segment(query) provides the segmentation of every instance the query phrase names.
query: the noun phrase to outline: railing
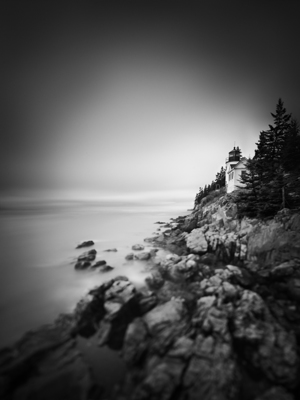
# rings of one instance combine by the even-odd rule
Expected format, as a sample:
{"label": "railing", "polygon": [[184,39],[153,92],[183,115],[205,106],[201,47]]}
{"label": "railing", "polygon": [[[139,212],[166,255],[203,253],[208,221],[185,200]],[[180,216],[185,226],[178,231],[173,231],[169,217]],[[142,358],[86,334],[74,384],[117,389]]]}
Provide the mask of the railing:
{"label": "railing", "polygon": [[230,162],[240,161],[240,156],[229,156],[231,157],[226,157],[225,159],[225,163]]}

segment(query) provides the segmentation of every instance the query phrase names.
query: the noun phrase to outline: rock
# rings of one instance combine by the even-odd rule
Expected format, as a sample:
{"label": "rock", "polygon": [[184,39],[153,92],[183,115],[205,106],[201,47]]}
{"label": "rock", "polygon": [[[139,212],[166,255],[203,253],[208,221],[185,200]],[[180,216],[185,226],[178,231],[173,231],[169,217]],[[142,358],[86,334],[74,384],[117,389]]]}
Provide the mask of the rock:
{"label": "rock", "polygon": [[88,268],[91,267],[91,263],[88,261],[84,261],[82,262],[77,262],[74,267],[77,270],[83,270]]}
{"label": "rock", "polygon": [[225,296],[225,298],[232,299],[234,299],[237,295],[238,291],[236,287],[230,283],[225,281],[222,285]]}
{"label": "rock", "polygon": [[186,267],[189,269],[195,268],[197,265],[196,261],[191,259],[186,262]]}
{"label": "rock", "polygon": [[88,251],[88,254],[90,255],[94,254],[95,256],[97,253],[96,249],[92,249]]}
{"label": "rock", "polygon": [[196,229],[194,229],[191,233],[187,235],[186,240],[186,244],[189,249],[193,252],[200,254],[203,254],[207,252],[208,248],[208,244],[204,235],[200,227]]}
{"label": "rock", "polygon": [[167,260],[171,261],[175,264],[181,260],[182,258],[183,257],[176,255],[178,254],[168,254],[166,257]]}
{"label": "rock", "polygon": [[114,268],[108,265],[103,265],[99,267],[99,271],[104,272],[108,272],[114,269]]}
{"label": "rock", "polygon": [[125,258],[127,260],[133,260],[134,258],[134,254],[132,253],[130,253],[126,255]]}
{"label": "rock", "polygon": [[185,360],[189,359],[191,356],[193,352],[193,348],[194,344],[193,340],[185,336],[182,336],[175,341],[172,347],[168,352],[168,357],[172,357],[181,358]]}
{"label": "rock", "polygon": [[274,386],[266,391],[262,394],[255,398],[254,400],[293,400],[295,399],[293,395],[290,393],[284,388],[280,386]]}
{"label": "rock", "polygon": [[144,315],[143,319],[145,322],[150,332],[154,333],[156,329],[163,324],[167,324],[171,325],[177,322],[181,321],[185,313],[185,309],[181,300],[172,299],[164,304],[159,305]]}
{"label": "rock", "polygon": [[158,238],[156,237],[148,237],[150,238],[146,238],[145,237],[144,242],[149,243],[156,242],[154,241]]}
{"label": "rock", "polygon": [[143,253],[139,253],[134,256],[136,259],[141,260],[147,260],[151,258],[151,256],[150,252],[141,252]]}
{"label": "rock", "polygon": [[157,297],[153,294],[148,294],[150,295],[145,295],[141,297],[139,297],[139,302],[138,307],[141,315],[142,315],[149,311],[156,306],[158,301]]}
{"label": "rock", "polygon": [[96,257],[96,252],[97,254],[96,250],[92,249],[94,250],[91,250],[80,255],[77,260],[80,262],[87,261],[94,261]]}
{"label": "rock", "polygon": [[288,292],[291,298],[297,301],[300,301],[300,279],[298,278],[293,278],[288,280]]}
{"label": "rock", "polygon": [[160,288],[164,285],[165,281],[159,272],[155,271],[157,272],[153,272],[149,278],[148,276],[145,280],[146,284],[148,285],[151,290],[155,290]]}
{"label": "rock", "polygon": [[240,300],[237,303],[237,307],[234,312],[233,327],[233,336],[240,343],[243,356],[251,363],[254,368],[262,373],[270,380],[276,384],[281,383],[292,387],[296,384],[298,365],[298,359],[296,345],[296,339],[293,332],[288,332],[274,320],[262,298],[256,293],[248,290],[244,290]]}
{"label": "rock", "polygon": [[148,345],[147,341],[148,333],[144,322],[142,318],[136,318],[133,322],[129,324],[127,328],[126,333],[124,340],[124,344],[122,352],[122,356],[129,365],[132,364],[138,363],[144,353],[147,349]]}
{"label": "rock", "polygon": [[97,261],[94,265],[93,263],[92,268],[96,268],[101,267],[105,265],[106,265],[106,261],[104,260],[101,260]]}
{"label": "rock", "polygon": [[160,250],[156,248],[154,248],[150,250],[150,253],[151,257],[155,257],[157,252]]}
{"label": "rock", "polygon": [[256,262],[261,266],[265,267],[283,263],[292,259],[300,259],[300,232],[298,231],[286,230],[282,224],[282,223],[272,220],[267,223],[258,225],[248,240],[248,249],[247,260]]}
{"label": "rock", "polygon": [[237,399],[238,397],[240,378],[239,370],[234,358],[230,341],[226,341],[226,337],[212,336],[205,336],[202,334],[198,334],[195,341],[195,348],[194,353],[185,371],[183,378],[183,388],[187,395],[183,398],[204,400],[217,399]]}
{"label": "rock", "polygon": [[77,248],[88,247],[94,245],[94,242],[91,240],[87,240],[89,241],[85,241],[77,245],[76,250]]}
{"label": "rock", "polygon": [[167,400],[170,399],[175,390],[179,386],[184,366],[183,362],[178,362],[177,359],[171,359],[162,362],[149,370],[149,374],[133,389],[132,399],[140,400],[153,399]]}
{"label": "rock", "polygon": [[140,244],[136,244],[132,246],[132,250],[140,251],[138,250],[144,250],[144,246]]}
{"label": "rock", "polygon": [[111,248],[113,249],[109,249],[103,250],[106,252],[117,252],[117,249],[115,248]]}
{"label": "rock", "polygon": [[198,217],[197,214],[191,214],[186,217],[185,218],[183,223],[179,224],[179,226],[182,231],[190,233],[190,232],[196,228],[197,228]]}
{"label": "rock", "polygon": [[281,277],[288,276],[293,274],[294,270],[297,266],[296,262],[294,260],[290,260],[290,261],[285,262],[275,267],[271,270],[271,275],[274,277]]}
{"label": "rock", "polygon": [[105,293],[105,301],[113,299],[113,298],[117,298],[118,300],[122,300],[123,303],[128,301],[129,299],[133,297],[136,291],[135,287],[134,286],[130,281],[126,280],[115,280],[113,283]]}
{"label": "rock", "polygon": [[204,296],[206,297],[202,297],[198,300],[197,305],[198,307],[203,308],[203,307],[208,309],[214,305],[216,301],[216,296]]}
{"label": "rock", "polygon": [[47,325],[33,332],[28,333],[12,348],[6,350],[8,357],[6,357],[5,364],[0,367],[0,379],[2,384],[5,380],[7,384],[1,394],[3,399],[12,398],[18,400],[35,399],[56,399],[61,400],[86,399],[90,398],[90,394],[94,383],[90,371],[76,347],[75,341],[64,335],[61,330],[53,325]]}

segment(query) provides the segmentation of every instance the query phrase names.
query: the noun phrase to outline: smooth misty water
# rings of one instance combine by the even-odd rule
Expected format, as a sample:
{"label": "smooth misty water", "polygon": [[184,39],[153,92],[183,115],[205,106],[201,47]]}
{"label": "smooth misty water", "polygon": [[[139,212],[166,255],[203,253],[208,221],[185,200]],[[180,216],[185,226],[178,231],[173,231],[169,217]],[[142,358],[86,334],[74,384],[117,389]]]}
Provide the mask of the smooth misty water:
{"label": "smooth misty water", "polygon": [[[72,311],[77,301],[93,287],[117,275],[126,275],[137,286],[143,285],[147,273],[146,262],[126,261],[124,257],[131,251],[131,246],[136,243],[142,243],[145,237],[151,236],[160,225],[153,225],[157,220],[168,221],[171,217],[186,214],[189,204],[175,204],[159,203],[147,204],[137,203],[133,204],[119,203],[108,204],[97,202],[44,202],[35,204],[26,203],[0,209],[0,266],[1,270],[0,289],[0,316],[1,320],[0,337],[0,347],[11,344],[21,336],[25,331],[36,328],[42,324],[52,322],[59,313]],[[74,249],[80,241],[94,239],[97,252],[96,260],[105,259],[109,265],[113,266],[114,270],[108,273],[100,273],[96,271],[74,271],[74,260],[87,249]],[[103,250],[117,247],[118,253],[108,253]]]}

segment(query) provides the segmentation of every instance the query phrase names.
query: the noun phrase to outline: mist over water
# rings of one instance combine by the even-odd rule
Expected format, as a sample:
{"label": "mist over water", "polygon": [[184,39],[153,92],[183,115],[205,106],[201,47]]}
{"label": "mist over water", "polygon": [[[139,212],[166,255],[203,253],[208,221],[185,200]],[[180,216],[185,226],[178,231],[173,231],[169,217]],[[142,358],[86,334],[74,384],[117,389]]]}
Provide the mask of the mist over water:
{"label": "mist over water", "polygon": [[[90,289],[117,275],[125,275],[137,286],[143,285],[147,274],[147,263],[138,261],[126,261],[124,257],[131,251],[131,246],[136,243],[143,243],[143,238],[151,236],[159,226],[153,223],[159,220],[167,221],[172,217],[186,214],[192,203],[185,200],[178,201],[166,200],[118,200],[113,200],[38,200],[2,201],[0,207],[0,266],[1,270],[0,291],[0,307],[1,323],[0,346],[10,344],[21,336],[25,331],[36,328],[42,324],[51,322],[62,312],[70,312],[81,297]],[[87,249],[74,249],[79,242],[92,239],[97,253],[96,261],[103,259],[115,269],[110,272],[100,274],[97,270],[74,271],[74,260]],[[118,248],[116,253],[103,251],[112,248]]]}

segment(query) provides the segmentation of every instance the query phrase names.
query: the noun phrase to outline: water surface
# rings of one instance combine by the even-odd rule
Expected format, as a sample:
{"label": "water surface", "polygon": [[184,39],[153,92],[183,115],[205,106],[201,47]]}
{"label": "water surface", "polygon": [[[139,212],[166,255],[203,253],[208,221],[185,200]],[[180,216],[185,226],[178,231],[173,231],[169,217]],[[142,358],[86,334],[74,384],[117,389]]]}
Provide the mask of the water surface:
{"label": "water surface", "polygon": [[[22,202],[3,204],[0,209],[0,266],[1,270],[0,289],[0,315],[1,319],[0,340],[0,347],[11,344],[21,336],[25,331],[36,328],[42,324],[52,322],[60,312],[71,312],[78,300],[91,288],[117,275],[126,275],[136,286],[143,285],[148,272],[144,262],[124,260],[125,255],[131,252],[131,246],[136,243],[142,243],[145,237],[151,236],[160,225],[153,225],[157,220],[168,221],[172,217],[186,214],[189,204],[181,203],[128,203],[120,202],[108,203],[96,201],[49,201],[45,202]],[[74,249],[80,241],[93,239],[98,253],[96,260],[104,259],[115,269],[107,274],[96,271],[74,271],[74,261],[86,249]],[[105,249],[118,248],[116,253],[105,252]]]}

